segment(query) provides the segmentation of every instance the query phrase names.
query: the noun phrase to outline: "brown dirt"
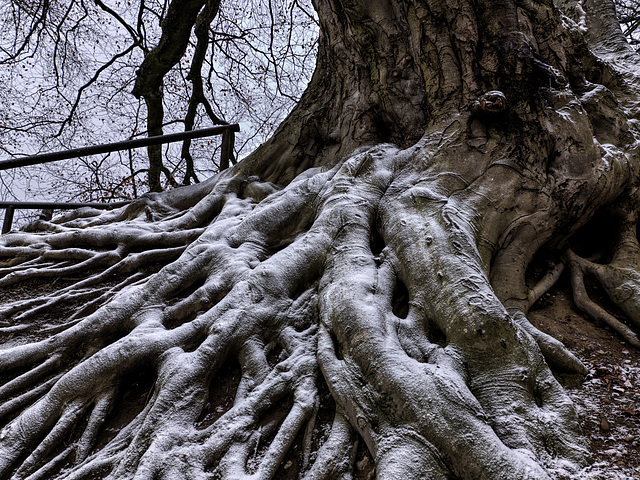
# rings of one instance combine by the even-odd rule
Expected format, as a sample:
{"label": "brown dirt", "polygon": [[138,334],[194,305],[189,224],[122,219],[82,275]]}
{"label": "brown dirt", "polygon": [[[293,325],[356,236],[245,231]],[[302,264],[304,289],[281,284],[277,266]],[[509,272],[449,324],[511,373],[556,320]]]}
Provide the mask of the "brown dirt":
{"label": "brown dirt", "polygon": [[[587,318],[573,305],[567,285],[560,285],[544,296],[534,307],[528,317],[536,327],[563,342],[590,369],[585,379],[568,376],[559,376],[576,406],[583,430],[590,444],[594,462],[579,478],[617,480],[640,479],[640,351],[628,345],[605,325]],[[607,302],[597,291],[592,296],[605,306]]]}

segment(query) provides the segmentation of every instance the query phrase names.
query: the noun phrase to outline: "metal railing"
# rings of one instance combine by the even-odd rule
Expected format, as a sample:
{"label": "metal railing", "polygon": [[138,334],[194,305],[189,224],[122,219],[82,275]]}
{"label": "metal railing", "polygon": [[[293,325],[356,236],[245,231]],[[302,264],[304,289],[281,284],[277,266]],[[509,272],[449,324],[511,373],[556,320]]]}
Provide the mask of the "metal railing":
{"label": "metal railing", "polygon": [[[41,154],[0,161],[0,171],[10,169],[52,162],[67,159],[144,147],[152,145],[165,144],[190,139],[202,138],[222,134],[220,165],[220,170],[228,168],[232,155],[235,139],[235,133],[240,131],[238,124],[225,125],[165,135],[161,135],[73,149],[64,151]],[[108,203],[52,202],[11,202],[1,201],[0,205],[5,211],[2,234],[9,232],[12,226],[15,209],[74,209],[84,207],[91,207],[99,209],[107,209],[114,208],[128,204],[128,201]]]}

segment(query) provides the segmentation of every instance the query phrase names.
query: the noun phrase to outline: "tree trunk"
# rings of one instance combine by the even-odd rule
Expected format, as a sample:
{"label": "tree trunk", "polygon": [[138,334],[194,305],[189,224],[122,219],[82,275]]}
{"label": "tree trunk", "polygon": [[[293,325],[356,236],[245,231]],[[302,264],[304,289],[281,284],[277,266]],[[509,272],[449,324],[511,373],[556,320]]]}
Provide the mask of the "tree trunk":
{"label": "tree trunk", "polygon": [[[640,346],[633,328],[640,326],[637,139],[638,59],[621,36],[608,2],[491,1],[387,0],[316,0],[321,30],[317,69],[305,95],[271,140],[236,166],[201,184],[148,196],[117,212],[80,211],[1,237],[2,287],[28,279],[62,278],[49,292],[6,304],[0,311],[5,333],[17,336],[0,354],[0,368],[8,380],[0,390],[0,416],[7,424],[0,437],[0,476],[15,478],[257,478],[350,479],[363,465],[354,461],[357,444],[366,445],[379,479],[563,479],[587,465],[589,455],[572,404],[549,369],[584,373],[584,366],[559,341],[536,329],[527,319],[528,309],[565,267],[570,272],[577,306],[609,323],[632,345]],[[592,275],[630,320],[628,326],[594,303],[584,289],[584,275]],[[530,285],[526,271],[541,258],[557,262],[538,286]],[[31,327],[40,314],[62,307],[70,318],[55,325]]]}
{"label": "tree trunk", "polygon": [[[151,50],[145,54],[145,58],[137,72],[135,85],[132,92],[135,97],[144,99],[147,109],[147,126],[148,136],[157,136],[163,134],[164,119],[163,88],[163,80],[165,76],[179,61],[184,54],[188,45],[192,29],[197,20],[199,12],[207,4],[207,0],[177,0],[170,3],[165,16],[161,21],[162,35],[157,45]],[[165,173],[168,181],[177,186],[170,171],[162,163],[162,145],[152,145],[147,148],[149,165],[148,176],[149,190],[153,192],[162,192],[161,174]],[[216,6],[212,19],[218,11]]]}

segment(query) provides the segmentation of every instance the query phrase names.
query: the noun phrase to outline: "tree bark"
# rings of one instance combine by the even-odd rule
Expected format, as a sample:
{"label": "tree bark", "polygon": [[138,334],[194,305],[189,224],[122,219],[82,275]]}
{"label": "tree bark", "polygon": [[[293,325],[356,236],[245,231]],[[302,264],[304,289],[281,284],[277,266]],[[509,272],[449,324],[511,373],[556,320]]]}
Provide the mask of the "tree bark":
{"label": "tree bark", "polygon": [[[11,478],[258,478],[348,479],[364,467],[355,461],[356,442],[366,445],[379,479],[545,479],[571,476],[587,465],[589,454],[572,404],[549,368],[583,374],[584,366],[561,342],[536,329],[526,318],[532,303],[564,270],[557,266],[535,287],[526,272],[539,257],[554,257],[570,274],[577,306],[607,321],[584,288],[584,275],[592,277],[629,318],[616,327],[630,344],[639,347],[640,245],[638,241],[639,171],[637,143],[638,58],[622,41],[605,0],[553,5],[550,1],[316,0],[321,27],[317,69],[303,98],[271,139],[248,158],[206,182],[143,198],[118,212],[80,211],[2,237],[0,283],[4,288],[27,279],[78,277],[44,294],[4,305],[0,317],[15,343],[0,351],[0,368],[8,380],[0,390],[0,418],[7,423],[0,437],[0,476]],[[41,312],[64,306],[73,312],[68,321],[19,336]],[[124,404],[132,413],[110,437],[105,428]],[[582,227],[595,224],[605,234],[593,237]],[[140,392],[139,403],[127,403],[136,387]]]}

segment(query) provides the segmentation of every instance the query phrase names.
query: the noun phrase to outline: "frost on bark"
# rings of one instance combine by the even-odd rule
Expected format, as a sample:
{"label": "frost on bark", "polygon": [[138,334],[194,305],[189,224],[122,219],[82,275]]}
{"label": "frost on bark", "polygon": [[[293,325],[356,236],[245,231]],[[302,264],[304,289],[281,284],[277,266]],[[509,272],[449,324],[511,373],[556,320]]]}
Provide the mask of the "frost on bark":
{"label": "frost on bark", "polygon": [[[565,270],[571,278],[576,304],[587,313],[612,325],[628,342],[638,347],[640,264],[638,237],[638,58],[622,39],[609,4],[600,0],[566,1],[555,7],[549,1],[316,0],[322,28],[317,72],[301,102],[271,140],[238,165],[201,184],[147,196],[116,212],[77,211],[1,237],[1,288],[19,293],[20,282],[29,281],[44,289],[35,296],[1,305],[3,348],[0,352],[0,418],[5,425],[0,436],[0,478],[223,479],[255,478],[350,479],[361,466],[355,459],[356,448],[368,450],[380,479],[529,479],[564,478],[586,465],[589,456],[571,403],[549,369],[581,373],[584,367],[559,341],[535,329],[526,318],[530,306]],[[629,321],[623,323],[588,297],[584,277],[597,281]],[[548,273],[536,286],[528,281],[527,270],[549,258]],[[58,323],[36,322],[44,314],[60,316]]]}

